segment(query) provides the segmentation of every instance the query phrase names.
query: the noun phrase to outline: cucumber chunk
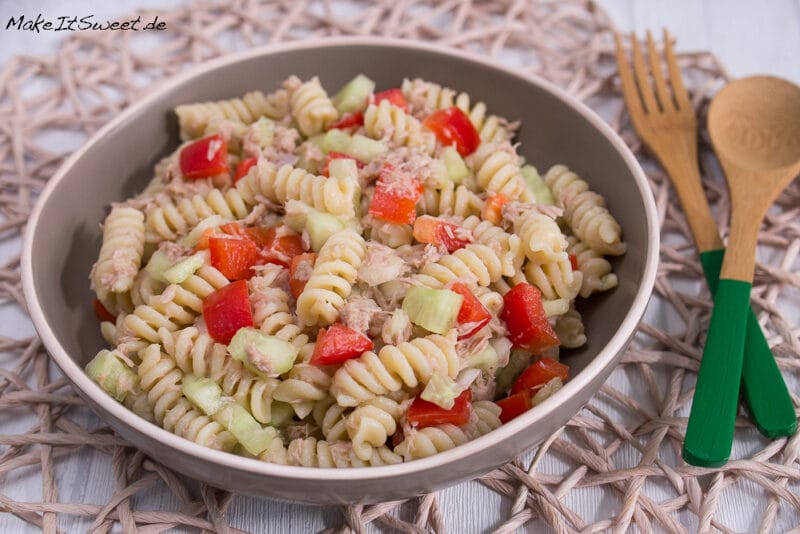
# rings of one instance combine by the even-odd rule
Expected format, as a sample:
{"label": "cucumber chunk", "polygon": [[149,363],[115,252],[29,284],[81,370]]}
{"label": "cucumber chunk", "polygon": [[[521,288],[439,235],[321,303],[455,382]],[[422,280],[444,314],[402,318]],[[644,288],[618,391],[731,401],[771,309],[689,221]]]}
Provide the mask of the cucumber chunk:
{"label": "cucumber chunk", "polygon": [[463,387],[448,376],[440,373],[434,373],[431,377],[428,383],[420,395],[422,399],[435,404],[447,410],[452,409],[456,398],[464,391]]}
{"label": "cucumber chunk", "polygon": [[97,383],[104,390],[118,401],[122,402],[128,394],[134,390],[138,383],[137,374],[130,368],[126,364],[116,351],[111,351],[103,349],[86,365],[85,369],[88,376]]}
{"label": "cucumber chunk", "polygon": [[388,146],[382,142],[377,140],[371,139],[360,134],[352,135],[351,143],[344,152],[355,157],[355,158],[364,163],[368,163],[377,156],[382,154],[388,151]]}
{"label": "cucumber chunk", "polygon": [[346,228],[346,223],[336,216],[309,207],[306,217],[305,228],[309,236],[311,247],[315,252],[319,252],[327,240],[334,234]]}
{"label": "cucumber chunk", "polygon": [[274,129],[275,123],[271,119],[262,116],[250,127],[253,128],[254,134],[253,139],[259,147],[263,149],[272,144],[274,136]]}
{"label": "cucumber chunk", "polygon": [[332,152],[349,153],[348,151],[352,142],[352,138],[349,134],[337,129],[332,129],[325,134],[322,143],[322,149],[325,153]]}
{"label": "cucumber chunk", "polygon": [[294,411],[291,405],[287,403],[273,400],[271,404],[271,412],[269,426],[280,427],[286,424],[294,415]]}
{"label": "cucumber chunk", "polygon": [[442,149],[441,153],[441,157],[445,165],[449,179],[459,185],[469,174],[469,171],[463,159],[458,152],[453,146],[447,146]]}
{"label": "cucumber chunk", "polygon": [[216,228],[230,221],[231,220],[218,214],[214,214],[200,221],[181,241],[182,244],[188,247],[194,247],[199,241],[205,231],[209,229]]}
{"label": "cucumber chunk", "polygon": [[187,373],[183,378],[181,388],[183,395],[204,413],[209,416],[213,416],[222,406],[222,391],[220,387],[216,382],[209,378],[199,378]]}
{"label": "cucumber chunk", "polygon": [[269,336],[253,328],[240,328],[231,340],[228,346],[228,350],[232,357],[243,362],[245,366],[253,372],[263,377],[273,377],[285,373],[292,367],[299,350],[293,345],[275,336]]}
{"label": "cucumber chunk", "polygon": [[243,447],[249,453],[255,456],[267,449],[277,437],[277,431],[272,427],[262,427],[247,410],[234,401],[223,402],[219,410],[213,414],[214,419],[226,428]]}
{"label": "cucumber chunk", "polygon": [[368,97],[371,95],[375,88],[375,82],[370,79],[363,74],[359,74],[345,85],[333,98],[332,101],[337,110],[341,113],[358,111],[364,108]]}
{"label": "cucumber chunk", "polygon": [[542,179],[539,174],[537,169],[531,165],[524,165],[521,169],[521,173],[530,190],[532,191],[538,204],[555,205],[555,200],[553,195],[549,188]]}
{"label": "cucumber chunk", "polygon": [[521,349],[512,349],[508,363],[505,367],[499,368],[495,374],[495,379],[496,391],[498,395],[509,390],[519,376],[533,361],[533,355]]}
{"label": "cucumber chunk", "polygon": [[402,308],[408,316],[411,322],[431,332],[444,335],[456,325],[457,318],[463,299],[462,295],[446,289],[438,290],[419,286],[415,286],[408,290],[402,304]]}
{"label": "cucumber chunk", "polygon": [[144,268],[151,276],[154,279],[161,282],[168,283],[164,275],[172,266],[172,262],[166,253],[160,250],[155,250],[152,254],[147,264]]}
{"label": "cucumber chunk", "polygon": [[205,253],[199,252],[189,257],[185,258],[163,272],[163,278],[171,284],[179,284],[185,281],[201,267],[206,263]]}
{"label": "cucumber chunk", "polygon": [[497,366],[499,359],[497,351],[490,343],[486,348],[479,352],[470,356],[463,367],[468,368],[473,368],[486,370]]}

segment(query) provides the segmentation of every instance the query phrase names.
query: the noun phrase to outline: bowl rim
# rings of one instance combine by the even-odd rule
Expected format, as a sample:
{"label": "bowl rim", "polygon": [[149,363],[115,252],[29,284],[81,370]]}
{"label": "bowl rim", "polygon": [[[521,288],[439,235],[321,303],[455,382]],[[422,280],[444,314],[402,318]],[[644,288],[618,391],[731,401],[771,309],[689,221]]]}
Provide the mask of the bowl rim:
{"label": "bowl rim", "polygon": [[[219,467],[247,471],[256,475],[327,482],[381,479],[423,473],[428,470],[462,460],[478,453],[493,442],[499,443],[540,420],[546,419],[565,400],[576,395],[607,367],[613,365],[619,357],[643,316],[654,286],[659,256],[659,235],[657,211],[653,195],[641,166],[624,142],[604,120],[586,105],[552,83],[536,75],[493,62],[472,53],[431,43],[402,39],[367,36],[319,38],[267,45],[225,55],[189,68],[161,84],[153,91],[129,106],[102,127],[67,158],[46,184],[31,213],[24,236],[21,260],[22,286],[31,319],[48,352],[75,386],[113,416],[156,442],[197,459],[213,463]],[[608,140],[623,159],[633,177],[645,211],[648,248],[645,259],[642,282],[638,287],[631,306],[616,333],[585,368],[542,404],[491,432],[452,449],[421,459],[398,464],[363,468],[324,468],[292,466],[262,461],[208,448],[178,436],[138,416],[102,390],[66,352],[50,327],[38,300],[32,272],[33,234],[38,227],[44,206],[58,184],[79,159],[108,133],[124,124],[129,118],[173,89],[199,75],[231,64],[285,52],[322,47],[355,46],[418,50],[463,60],[501,71],[548,92],[576,111]]]}

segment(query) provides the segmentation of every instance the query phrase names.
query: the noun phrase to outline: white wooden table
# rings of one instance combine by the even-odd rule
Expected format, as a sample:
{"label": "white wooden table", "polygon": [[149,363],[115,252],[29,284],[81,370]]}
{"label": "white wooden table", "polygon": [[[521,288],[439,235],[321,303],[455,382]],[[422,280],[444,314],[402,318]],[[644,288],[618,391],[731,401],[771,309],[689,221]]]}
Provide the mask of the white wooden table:
{"label": "white wooden table", "polygon": [[[800,83],[800,0],[771,0],[765,3],[742,0],[598,0],[622,30],[634,30],[641,34],[648,28],[658,31],[663,27],[668,27],[676,38],[678,50],[710,50],[719,56],[733,76],[760,73],[775,74]],[[29,18],[39,13],[51,17],[67,14],[94,14],[101,19],[120,16],[139,7],[169,7],[179,4],[183,0],[119,0],[112,2],[97,0],[42,0],[27,3],[2,0],[0,4],[0,64],[5,63],[14,53],[41,54],[53,52],[63,34],[50,32],[39,34],[4,30],[9,17],[24,14]],[[243,497],[236,499],[229,513],[232,525],[249,531],[266,532],[297,532],[316,531],[340,522],[337,509],[295,505],[262,499]],[[440,504],[452,532],[476,532],[490,530],[500,517],[506,517],[510,503],[501,501],[498,495],[475,483],[466,483],[440,492]],[[59,465],[57,472],[60,498],[66,502],[103,503],[112,490],[112,481],[100,477],[111,458],[88,454],[74,455]],[[39,477],[16,472],[4,482],[0,491],[16,499],[30,502],[40,500],[41,484]],[[720,503],[719,512],[726,514],[724,523],[738,531],[751,531],[756,527],[745,503],[749,496],[743,494],[731,502]],[[603,515],[604,496],[598,491],[581,493],[579,499],[573,495],[569,506],[587,519]],[[0,333],[13,332],[16,336],[29,334],[31,327],[18,315],[0,306]],[[0,514],[0,532],[21,532],[34,530],[9,514]],[[138,496],[138,508],[158,509],[170,503],[161,502],[165,494],[156,491]],[[59,525],[67,532],[82,532],[89,524],[64,517]],[[21,423],[4,419],[0,420],[0,433],[10,433],[22,430]],[[549,457],[540,466],[544,472],[553,472],[562,467],[557,459]],[[0,256],[7,257],[16,245],[0,246]],[[691,521],[687,516],[679,520]]]}

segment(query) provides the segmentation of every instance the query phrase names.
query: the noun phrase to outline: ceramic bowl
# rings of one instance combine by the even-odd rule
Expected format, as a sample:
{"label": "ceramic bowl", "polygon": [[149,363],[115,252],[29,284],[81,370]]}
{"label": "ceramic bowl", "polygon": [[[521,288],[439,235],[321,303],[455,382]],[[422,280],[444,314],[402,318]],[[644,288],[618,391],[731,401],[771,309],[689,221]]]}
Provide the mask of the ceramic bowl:
{"label": "ceramic bowl", "polygon": [[[22,262],[24,289],[31,317],[48,351],[79,394],[118,433],[159,462],[189,476],[232,491],[312,503],[369,503],[421,494],[487,472],[541,442],[569,420],[593,396],[620,359],[645,310],[655,279],[659,240],[656,211],[651,192],[635,158],[609,126],[591,110],[546,81],[501,67],[466,53],[406,41],[364,38],[301,42],[256,49],[208,62],[167,82],[112,120],[69,158],[44,189],[28,225]],[[398,87],[404,77],[421,77],[467,92],[476,100],[484,101],[492,113],[523,121],[518,137],[523,155],[541,170],[561,161],[590,182],[593,189],[604,195],[628,242],[628,253],[612,261],[620,286],[581,304],[589,344],[565,356],[573,375],[563,388],[541,405],[487,435],[449,451],[405,464],[381,467],[341,469],[318,469],[276,465],[208,449],[176,436],[134,415],[104,392],[82,371],[85,364],[104,344],[92,309],[88,275],[102,242],[99,227],[111,202],[126,199],[142,189],[151,176],[154,163],[178,146],[178,126],[173,110],[179,104],[235,97],[253,89],[272,90],[293,73],[304,79],[317,75],[329,90],[339,87],[360,71],[376,81],[378,88]]]}

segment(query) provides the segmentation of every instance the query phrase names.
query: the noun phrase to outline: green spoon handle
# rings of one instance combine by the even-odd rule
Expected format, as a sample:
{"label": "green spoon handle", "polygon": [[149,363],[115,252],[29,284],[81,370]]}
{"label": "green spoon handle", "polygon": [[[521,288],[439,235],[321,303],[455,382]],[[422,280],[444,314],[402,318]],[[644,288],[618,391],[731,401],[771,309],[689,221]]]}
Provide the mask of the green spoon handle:
{"label": "green spoon handle", "polygon": [[[797,428],[797,418],[789,392],[753,310],[749,308],[745,333],[741,387],[755,424],[762,434],[770,438],[793,435]],[[716,293],[717,286],[725,249],[718,249],[700,253],[700,258],[706,279],[712,295]]]}
{"label": "green spoon handle", "polygon": [[719,467],[726,463],[730,454],[738,405],[742,369],[745,334],[748,314],[751,284],[743,281],[723,278],[718,281],[715,302],[699,372],[684,442],[683,459],[693,465],[707,467]]}

